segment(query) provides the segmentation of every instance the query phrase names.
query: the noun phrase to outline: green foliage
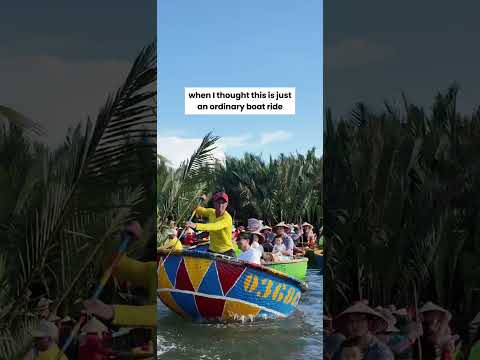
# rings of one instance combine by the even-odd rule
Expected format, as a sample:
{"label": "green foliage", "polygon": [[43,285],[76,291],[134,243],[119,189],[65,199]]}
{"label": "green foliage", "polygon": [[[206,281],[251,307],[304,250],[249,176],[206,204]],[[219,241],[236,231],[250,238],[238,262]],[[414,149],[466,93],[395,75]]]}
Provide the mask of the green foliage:
{"label": "green foliage", "polygon": [[315,149],[310,150],[306,155],[282,155],[265,163],[260,156],[246,153],[242,159],[227,157],[225,164],[214,160],[212,154],[215,142],[219,139],[209,133],[189,160],[176,169],[169,166],[168,160],[160,155],[157,160],[157,242],[161,245],[165,240],[165,230],[172,221],[181,226],[189,218],[197,197],[206,192],[212,193],[218,190],[225,190],[229,196],[229,210],[235,219],[245,222],[251,217],[262,219],[267,223],[283,221],[297,222],[308,221],[319,227],[322,219],[322,160],[315,156]]}
{"label": "green foliage", "polygon": [[458,115],[456,108],[457,87],[453,85],[445,94],[435,96],[431,114],[427,115],[423,109],[408,102],[404,95],[402,108],[385,103],[385,110],[375,113],[362,104],[357,104],[349,118],[334,121],[330,110],[326,116],[324,155],[326,176],[325,183],[327,255],[325,288],[326,304],[334,314],[353,300],[366,297],[374,304],[412,305],[414,283],[423,299],[431,299],[453,310],[472,315],[472,290],[480,287],[480,228],[480,162],[477,157],[480,146],[480,110],[469,117]]}
{"label": "green foliage", "polygon": [[[127,221],[134,219],[148,225],[156,220],[150,216],[154,211],[152,199],[146,195],[155,189],[154,178],[156,120],[151,104],[155,97],[156,67],[156,44],[152,43],[139,54],[124,83],[114,95],[108,98],[95,121],[88,120],[84,125],[80,124],[69,131],[64,144],[53,151],[35,143],[24,135],[26,131],[37,131],[41,127],[12,109],[0,107],[1,122],[0,133],[0,218],[0,284],[4,284],[0,296],[0,353],[10,359],[25,350],[28,333],[38,320],[32,313],[39,296],[46,296],[54,300],[54,308],[65,315],[76,299],[90,297],[105,264],[101,260],[110,258],[118,242],[117,235]],[[146,244],[141,244],[131,250],[138,252]],[[34,289],[33,298],[27,295],[29,289]]]}
{"label": "green foliage", "polygon": [[247,219],[253,217],[264,220],[265,223],[273,224],[282,221],[294,222],[309,221],[318,229],[321,225],[322,216],[322,160],[315,155],[315,149],[311,149],[306,155],[296,154],[287,155],[281,154],[278,158],[265,161],[258,155],[246,153],[243,158],[227,157],[225,164],[217,163],[213,177],[210,183],[210,190],[224,189],[230,197],[229,206],[236,219],[246,224]]}
{"label": "green foliage", "polygon": [[165,229],[169,227],[171,221],[181,225],[190,217],[197,198],[207,190],[207,182],[211,178],[214,164],[213,152],[215,149],[215,144],[218,139],[209,132],[203,139],[197,150],[193,153],[189,159],[185,161],[176,169],[169,166],[168,160],[159,155],[157,159],[157,244],[160,245],[166,240]]}

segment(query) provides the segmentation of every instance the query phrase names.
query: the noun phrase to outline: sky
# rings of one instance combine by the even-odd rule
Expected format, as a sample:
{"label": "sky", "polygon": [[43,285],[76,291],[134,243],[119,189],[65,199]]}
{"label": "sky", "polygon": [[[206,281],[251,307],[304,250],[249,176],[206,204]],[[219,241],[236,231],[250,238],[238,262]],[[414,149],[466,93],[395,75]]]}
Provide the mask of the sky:
{"label": "sky", "polygon": [[325,19],[324,28],[325,81],[324,98],[325,108],[332,108],[334,116],[348,114],[355,102],[363,101],[377,109],[381,106],[384,100],[399,101],[403,90],[409,100],[424,107],[429,112],[435,93],[444,90],[455,81],[459,82],[458,110],[466,114],[471,114],[474,108],[480,105],[479,89],[480,75],[478,68],[480,61],[480,47],[476,46],[480,31],[478,17],[480,10],[480,3],[475,1],[454,3],[429,0],[423,1],[406,0],[399,2],[373,0],[366,2],[336,0],[325,3],[324,15]]}
{"label": "sky", "polygon": [[[158,43],[157,150],[175,165],[188,158],[200,142],[204,135],[211,131],[221,138],[215,155],[221,159],[225,154],[237,157],[248,151],[265,156],[276,156],[281,153],[304,153],[315,146],[318,155],[322,154],[323,126],[323,61],[322,1],[306,0],[295,2],[284,0],[245,0],[240,2],[213,0],[199,1],[160,1],[158,5],[157,32]],[[184,87],[296,87],[296,116],[247,116],[243,115],[221,116],[184,116]]]}
{"label": "sky", "polygon": [[24,3],[14,2],[5,2],[0,13],[0,104],[12,107],[42,124],[47,134],[39,140],[55,147],[64,141],[67,129],[90,116],[95,118],[100,108],[106,101],[108,94],[116,90],[123,81],[135,58],[143,47],[155,39],[156,32],[155,3],[150,0],[135,1],[117,0],[70,2],[54,0],[46,2],[31,2],[26,7]]}

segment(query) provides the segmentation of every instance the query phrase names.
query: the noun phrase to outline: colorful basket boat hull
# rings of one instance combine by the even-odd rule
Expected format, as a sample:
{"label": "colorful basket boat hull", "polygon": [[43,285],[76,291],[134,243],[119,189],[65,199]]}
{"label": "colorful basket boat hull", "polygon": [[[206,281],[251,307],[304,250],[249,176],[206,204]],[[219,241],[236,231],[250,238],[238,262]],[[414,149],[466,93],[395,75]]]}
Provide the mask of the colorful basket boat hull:
{"label": "colorful basket boat hull", "polygon": [[253,264],[245,263],[222,255],[193,251],[176,251],[167,256],[167,252],[160,252],[160,258],[158,270],[158,297],[168,308],[184,318],[195,321],[224,322],[279,318],[285,318],[294,313],[301,297],[302,292],[306,290],[306,284],[277,271]]}
{"label": "colorful basket boat hull", "polygon": [[[306,273],[308,265],[309,259],[307,258],[300,258],[290,262],[285,262],[269,263],[265,264],[266,267],[282,272],[296,279],[303,281],[306,277]],[[206,252],[208,251],[208,245],[203,244],[193,248],[195,251]],[[237,248],[235,252],[237,256],[242,252]]]}
{"label": "colorful basket boat hull", "polygon": [[285,273],[290,276],[296,279],[303,281],[306,277],[307,268],[308,262],[308,258],[303,257],[303,258],[296,259],[292,261],[286,262],[282,262],[270,263],[264,265],[267,267]]}

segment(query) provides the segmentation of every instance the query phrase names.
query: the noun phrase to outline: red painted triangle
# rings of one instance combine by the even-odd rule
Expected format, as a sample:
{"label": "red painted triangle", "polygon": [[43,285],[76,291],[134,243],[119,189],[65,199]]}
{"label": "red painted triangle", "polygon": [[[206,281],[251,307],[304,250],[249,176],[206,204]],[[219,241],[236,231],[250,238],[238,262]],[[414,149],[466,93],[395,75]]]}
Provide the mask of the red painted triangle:
{"label": "red painted triangle", "polygon": [[235,283],[244,270],[242,266],[238,266],[231,264],[225,263],[217,260],[216,264],[219,278],[222,288],[224,294],[225,296],[230,289]]}
{"label": "red painted triangle", "polygon": [[182,259],[178,269],[177,274],[175,286],[176,289],[182,290],[195,291],[191,282],[183,259]]}
{"label": "red painted triangle", "polygon": [[224,299],[206,298],[208,297],[198,296],[196,294],[195,298],[198,310],[201,315],[204,319],[218,319],[222,317],[225,301]]}

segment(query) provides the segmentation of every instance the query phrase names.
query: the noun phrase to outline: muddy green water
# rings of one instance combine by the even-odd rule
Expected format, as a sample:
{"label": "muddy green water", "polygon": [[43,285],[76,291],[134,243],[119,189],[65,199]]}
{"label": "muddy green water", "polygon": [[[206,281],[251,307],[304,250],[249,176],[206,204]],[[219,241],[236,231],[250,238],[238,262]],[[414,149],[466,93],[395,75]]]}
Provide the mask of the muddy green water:
{"label": "muddy green water", "polygon": [[307,278],[309,289],[302,297],[298,312],[288,319],[275,321],[244,324],[215,325],[211,324],[196,324],[184,321],[159,302],[158,307],[158,317],[157,338],[158,358],[164,360],[245,360],[279,360],[322,359],[322,341],[323,311],[322,300],[323,278],[317,269],[308,269]]}

